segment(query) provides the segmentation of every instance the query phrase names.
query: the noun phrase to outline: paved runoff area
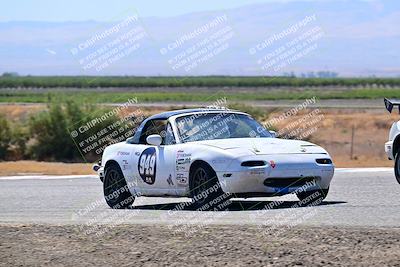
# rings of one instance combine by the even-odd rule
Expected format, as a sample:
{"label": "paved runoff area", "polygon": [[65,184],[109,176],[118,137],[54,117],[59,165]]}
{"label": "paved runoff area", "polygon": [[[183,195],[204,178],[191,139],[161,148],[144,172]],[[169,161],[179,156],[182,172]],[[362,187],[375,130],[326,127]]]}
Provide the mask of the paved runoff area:
{"label": "paved runoff area", "polygon": [[327,198],[318,206],[300,207],[296,197],[292,195],[274,198],[233,199],[226,211],[204,212],[177,209],[182,203],[189,202],[188,198],[137,198],[132,209],[124,210],[113,210],[108,208],[103,199],[101,182],[94,176],[17,176],[0,178],[0,266],[25,265],[94,265],[107,264],[124,266],[134,264],[147,266],[172,265],[214,266],[225,264],[238,266],[245,265],[365,266],[378,265],[400,266],[400,186],[396,181],[392,168],[362,168],[356,169],[337,169]]}

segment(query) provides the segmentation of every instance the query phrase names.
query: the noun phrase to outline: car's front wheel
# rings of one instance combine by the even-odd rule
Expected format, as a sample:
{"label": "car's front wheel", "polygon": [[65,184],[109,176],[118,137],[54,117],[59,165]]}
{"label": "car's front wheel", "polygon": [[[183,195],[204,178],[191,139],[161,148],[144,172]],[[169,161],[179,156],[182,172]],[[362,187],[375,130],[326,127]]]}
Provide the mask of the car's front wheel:
{"label": "car's front wheel", "polygon": [[133,203],[136,198],[130,194],[126,181],[120,168],[116,163],[108,165],[105,171],[105,175],[103,185],[103,190],[105,199],[107,203],[111,208],[116,209],[124,209],[130,207]]}
{"label": "car's front wheel", "polygon": [[226,209],[229,204],[230,194],[225,194],[221,188],[218,178],[214,170],[209,166],[205,164],[200,164],[191,169],[190,178],[190,194],[192,198],[192,205],[195,210],[203,211],[208,210],[221,210]]}
{"label": "car's front wheel", "polygon": [[327,196],[329,191],[329,188],[325,189],[323,189],[308,191],[301,192],[297,193],[297,196],[304,206],[305,205],[312,205],[312,206],[320,204]]}
{"label": "car's front wheel", "polygon": [[398,183],[400,184],[400,153],[397,153],[395,157],[395,176]]}

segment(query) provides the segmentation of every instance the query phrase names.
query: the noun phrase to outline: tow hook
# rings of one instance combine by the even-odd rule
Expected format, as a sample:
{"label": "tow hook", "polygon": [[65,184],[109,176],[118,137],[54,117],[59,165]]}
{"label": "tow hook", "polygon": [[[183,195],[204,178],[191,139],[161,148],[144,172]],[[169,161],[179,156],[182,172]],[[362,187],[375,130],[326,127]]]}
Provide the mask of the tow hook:
{"label": "tow hook", "polygon": [[96,164],[94,164],[92,168],[96,173],[101,167],[100,165]]}

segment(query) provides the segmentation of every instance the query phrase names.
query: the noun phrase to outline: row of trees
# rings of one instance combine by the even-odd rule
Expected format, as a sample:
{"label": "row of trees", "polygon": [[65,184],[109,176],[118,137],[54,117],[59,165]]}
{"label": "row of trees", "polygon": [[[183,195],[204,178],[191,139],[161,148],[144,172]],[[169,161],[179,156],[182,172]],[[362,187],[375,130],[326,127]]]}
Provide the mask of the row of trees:
{"label": "row of trees", "polygon": [[336,78],[336,73],[332,72],[312,72],[304,74],[304,77],[295,77],[294,73],[285,74],[289,77],[245,77],[223,76],[182,77],[136,77],[128,76],[111,77],[97,76],[99,77],[90,76],[18,76],[10,74],[0,76],[0,88],[96,88],[100,87],[104,88],[119,87],[184,87],[188,86],[201,87],[223,86],[244,87],[293,86],[299,87],[304,86],[364,86],[377,85],[400,86],[400,78]]}

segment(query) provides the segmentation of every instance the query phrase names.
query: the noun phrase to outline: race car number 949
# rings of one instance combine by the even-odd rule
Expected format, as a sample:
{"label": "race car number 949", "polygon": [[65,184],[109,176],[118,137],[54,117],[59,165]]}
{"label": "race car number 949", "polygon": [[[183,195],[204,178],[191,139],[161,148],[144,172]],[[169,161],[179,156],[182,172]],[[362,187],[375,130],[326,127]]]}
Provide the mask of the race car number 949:
{"label": "race car number 949", "polygon": [[142,153],[139,159],[138,170],[141,177],[144,182],[148,184],[154,184],[156,175],[156,150],[153,146],[149,148],[145,149]]}

